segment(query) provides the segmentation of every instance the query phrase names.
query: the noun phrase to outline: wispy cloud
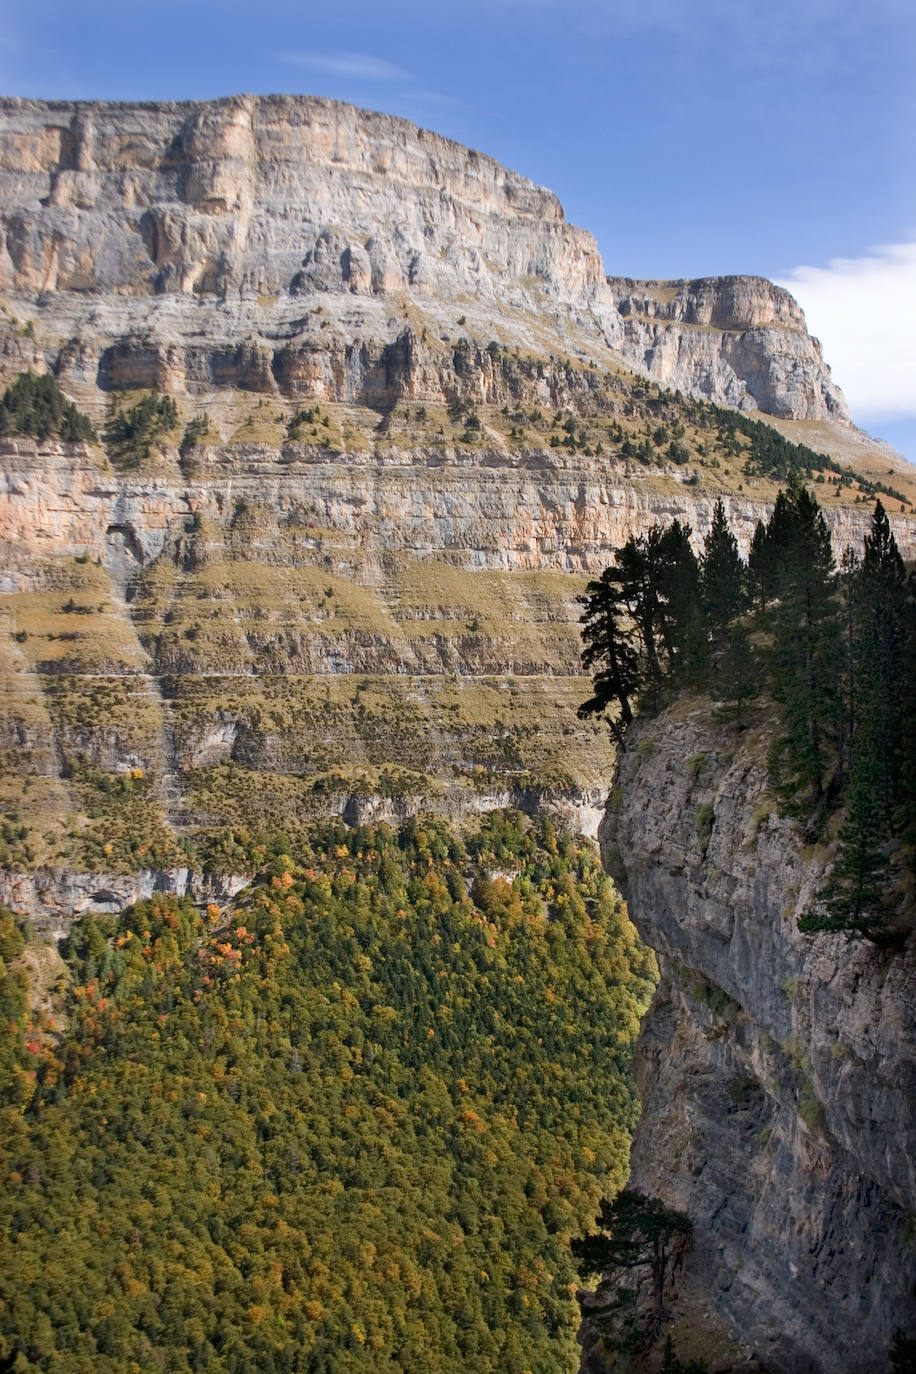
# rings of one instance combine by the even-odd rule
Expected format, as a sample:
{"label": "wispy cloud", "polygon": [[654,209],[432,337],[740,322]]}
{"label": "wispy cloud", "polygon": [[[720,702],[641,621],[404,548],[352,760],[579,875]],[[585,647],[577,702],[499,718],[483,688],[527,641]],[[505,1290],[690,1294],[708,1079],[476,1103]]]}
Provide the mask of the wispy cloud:
{"label": "wispy cloud", "polygon": [[323,72],[348,78],[380,82],[398,82],[413,79],[412,74],[396,64],[373,55],[344,50],[332,50],[321,52],[296,51],[276,52],[270,55],[275,59],[304,69]]}
{"label": "wispy cloud", "polygon": [[874,247],[868,256],[855,259],[834,259],[825,267],[799,266],[780,281],[798,300],[804,310],[810,331],[819,337],[837,383],[844,388],[853,416],[863,422],[879,417],[916,416],[916,332],[912,326],[916,300],[916,241]]}

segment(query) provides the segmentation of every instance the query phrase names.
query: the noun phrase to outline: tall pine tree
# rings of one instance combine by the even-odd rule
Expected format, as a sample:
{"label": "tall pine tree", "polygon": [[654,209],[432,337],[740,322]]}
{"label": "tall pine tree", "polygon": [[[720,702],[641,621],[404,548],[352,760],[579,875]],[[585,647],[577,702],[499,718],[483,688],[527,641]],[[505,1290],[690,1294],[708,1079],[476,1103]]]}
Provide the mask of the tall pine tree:
{"label": "tall pine tree", "polygon": [[580,620],[585,647],[581,656],[583,667],[589,669],[600,666],[593,678],[594,695],[579,708],[578,715],[582,719],[602,712],[615,703],[620,713],[611,720],[611,728],[618,740],[633,718],[630,699],[639,689],[641,678],[639,652],[635,640],[635,630],[622,590],[619,570],[609,567],[604,570],[599,578],[589,583],[583,596],[578,599],[583,611]]}
{"label": "tall pine tree", "polygon": [[855,769],[857,758],[866,753],[875,757],[878,769],[876,801],[889,827],[899,794],[904,702],[907,694],[902,691],[906,609],[906,573],[883,506],[879,499],[876,503],[871,529],[864,542],[864,553],[857,581],[857,614],[855,665],[857,708],[851,767]]}
{"label": "tall pine tree", "polygon": [[702,606],[714,637],[720,637],[727,626],[747,609],[746,568],[739,554],[737,540],[729,527],[723,502],[720,498],[715,505],[711,527],[704,540],[703,554],[700,563],[700,582]]}
{"label": "tall pine tree", "polygon": [[771,777],[789,807],[801,816],[807,815],[809,836],[814,836],[824,815],[832,758],[837,743],[839,700],[839,644],[833,573],[834,567],[829,530],[815,498],[797,481],[779,496],[767,530],[770,546],[777,554],[774,570],[776,602],[772,612],[773,644],[771,668],[774,696],[782,704],[784,732],[771,749]]}
{"label": "tall pine tree", "polygon": [[903,799],[903,765],[907,711],[911,693],[903,690],[907,635],[907,592],[905,571],[882,504],[878,500],[861,562],[844,557],[844,677],[848,699],[843,713],[849,738],[845,821],[840,831],[838,856],[831,876],[821,895],[822,910],[806,914],[798,924],[803,931],[840,931],[881,944],[892,943],[890,894],[892,877],[888,848]]}

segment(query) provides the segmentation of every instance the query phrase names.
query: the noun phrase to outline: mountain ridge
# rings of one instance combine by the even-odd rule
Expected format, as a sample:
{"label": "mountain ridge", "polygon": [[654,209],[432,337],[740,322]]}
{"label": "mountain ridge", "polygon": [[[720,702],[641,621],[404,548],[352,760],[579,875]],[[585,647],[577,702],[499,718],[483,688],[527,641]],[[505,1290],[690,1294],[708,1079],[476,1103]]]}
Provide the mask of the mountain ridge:
{"label": "mountain ridge", "polygon": [[[37,303],[40,321],[57,322],[58,369],[74,386],[87,383],[105,348],[120,345],[137,364],[121,378],[121,385],[162,384],[144,358],[173,352],[167,387],[200,391],[215,363],[184,366],[175,353],[203,333],[215,343],[248,335],[270,352],[271,335],[294,339],[303,332],[302,301],[317,300],[346,343],[395,341],[384,306],[403,297],[422,313],[426,327],[451,333],[464,313],[479,334],[543,353],[555,349],[616,358],[663,383],[721,403],[802,419],[848,421],[848,411],[791,296],[761,278],[728,278],[662,283],[607,278],[593,236],[567,222],[557,196],[488,157],[402,120],[316,97],[242,96],[211,102],[164,103],[48,102],[7,99],[0,106],[0,291]],[[273,392],[269,366],[256,381],[226,374],[223,381]],[[120,383],[101,368],[97,376],[106,391]],[[156,306],[138,310],[130,302],[152,296]],[[87,292],[95,303],[89,310],[78,307]],[[722,333],[705,332],[721,319]]]}

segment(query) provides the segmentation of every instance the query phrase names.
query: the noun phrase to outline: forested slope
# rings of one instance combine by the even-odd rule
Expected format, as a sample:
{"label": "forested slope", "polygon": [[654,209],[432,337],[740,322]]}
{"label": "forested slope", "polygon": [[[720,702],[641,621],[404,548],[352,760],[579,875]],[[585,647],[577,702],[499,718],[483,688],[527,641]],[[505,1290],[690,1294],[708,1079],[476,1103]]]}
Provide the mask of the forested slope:
{"label": "forested slope", "polygon": [[18,1371],[107,1374],[150,1369],[240,1374],[298,1371],[567,1371],[575,1362],[570,1235],[582,1228],[603,1191],[622,1182],[635,1109],[628,1059],[655,970],[590,847],[500,813],[462,844],[437,821],[393,830],[329,827],[290,856],[280,841],[263,855],[262,877],[237,908],[201,913],[168,895],[138,905],[123,919],[88,918],[75,926],[64,950],[67,986],[30,1011],[22,942],[6,917],[4,1013],[16,1028],[3,1063],[1,1351]]}

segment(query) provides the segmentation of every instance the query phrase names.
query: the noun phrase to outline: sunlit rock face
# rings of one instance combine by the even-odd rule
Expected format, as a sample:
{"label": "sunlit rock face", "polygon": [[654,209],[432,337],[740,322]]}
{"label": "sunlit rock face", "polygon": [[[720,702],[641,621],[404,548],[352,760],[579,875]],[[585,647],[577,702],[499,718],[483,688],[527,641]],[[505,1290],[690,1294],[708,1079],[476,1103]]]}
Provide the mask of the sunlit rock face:
{"label": "sunlit rock face", "polygon": [[[577,596],[629,536],[676,517],[690,524],[698,548],[721,495],[744,551],[776,488],[718,451],[717,421],[684,396],[773,411],[805,434],[854,435],[796,304],[771,284],[744,277],[675,284],[608,280],[592,237],[566,223],[556,197],[486,157],[403,121],[308,97],[239,97],[208,103],[134,105],[0,100],[0,385],[22,371],[50,372],[104,434],[109,404],[127,408],[149,389],[174,397],[179,423],[141,460],[124,461],[110,448],[0,439],[0,755],[7,778],[0,801],[30,831],[9,863],[55,873],[47,892],[64,891],[86,843],[84,766],[106,776],[141,768],[158,834],[179,837],[264,814],[405,814],[428,807],[452,816],[491,805],[551,806],[579,831],[593,832],[614,756],[606,728],[575,716],[590,687],[581,665]],[[829,513],[838,554],[865,531],[869,509],[832,488]],[[139,851],[121,867],[180,873],[183,858],[162,842],[156,867]],[[916,548],[916,523],[899,509],[893,524],[903,550]],[[633,460],[632,448],[663,432],[649,460]],[[185,426],[207,417],[206,437],[184,444]],[[665,456],[675,433],[688,445],[689,461]]]}
{"label": "sunlit rock face", "polygon": [[[613,354],[667,385],[726,404],[798,419],[849,418],[798,306],[787,293],[756,277],[649,283],[606,277],[593,237],[567,223],[556,196],[485,156],[395,118],[318,98],[241,96],[208,103],[106,104],[4,100],[0,108],[0,290],[36,303],[60,370],[108,389],[143,385],[196,393],[213,386],[374,402],[381,384],[361,358],[396,342],[408,318],[440,337],[460,329],[546,353]],[[309,320],[319,304],[324,318]]]}

